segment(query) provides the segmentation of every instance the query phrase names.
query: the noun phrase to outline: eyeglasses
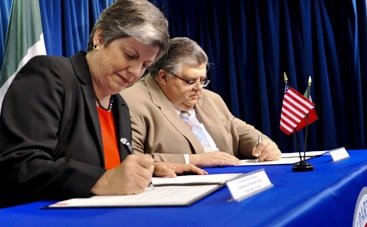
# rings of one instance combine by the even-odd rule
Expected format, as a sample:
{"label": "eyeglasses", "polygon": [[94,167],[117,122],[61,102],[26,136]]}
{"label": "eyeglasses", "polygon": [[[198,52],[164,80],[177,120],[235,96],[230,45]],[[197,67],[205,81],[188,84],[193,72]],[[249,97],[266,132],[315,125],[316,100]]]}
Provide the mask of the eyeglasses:
{"label": "eyeglasses", "polygon": [[207,87],[210,82],[210,80],[208,79],[200,80],[194,79],[196,80],[192,79],[188,80],[189,79],[185,79],[173,73],[169,73],[172,75],[186,83],[186,85],[191,86],[192,86],[198,83],[200,84],[200,86],[204,88]]}

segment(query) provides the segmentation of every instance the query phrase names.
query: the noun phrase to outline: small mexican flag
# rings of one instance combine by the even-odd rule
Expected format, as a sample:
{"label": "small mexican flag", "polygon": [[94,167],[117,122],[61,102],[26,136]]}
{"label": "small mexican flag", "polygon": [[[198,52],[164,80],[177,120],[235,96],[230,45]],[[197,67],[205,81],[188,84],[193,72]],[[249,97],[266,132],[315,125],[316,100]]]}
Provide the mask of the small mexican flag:
{"label": "small mexican flag", "polygon": [[43,36],[42,25],[39,3],[39,0],[13,0],[9,25],[7,33],[5,54],[3,64],[0,73],[0,115],[1,113],[1,109],[4,97],[10,85],[18,71],[33,57],[37,55],[46,55],[46,50]]}

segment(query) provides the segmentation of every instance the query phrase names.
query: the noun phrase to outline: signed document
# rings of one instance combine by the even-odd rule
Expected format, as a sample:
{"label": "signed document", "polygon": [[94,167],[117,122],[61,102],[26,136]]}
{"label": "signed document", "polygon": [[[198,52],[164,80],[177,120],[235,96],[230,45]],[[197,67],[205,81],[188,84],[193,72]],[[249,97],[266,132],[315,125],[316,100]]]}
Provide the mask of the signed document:
{"label": "signed document", "polygon": [[228,181],[243,174],[214,174],[212,175],[194,175],[180,176],[173,178],[153,178],[152,181],[154,187],[147,188],[143,193],[132,195],[123,195],[119,196],[115,195],[107,196],[95,196],[88,198],[75,198],[58,202],[48,206],[48,208],[97,207],[130,207],[153,206],[188,206],[213,192],[223,186]]}

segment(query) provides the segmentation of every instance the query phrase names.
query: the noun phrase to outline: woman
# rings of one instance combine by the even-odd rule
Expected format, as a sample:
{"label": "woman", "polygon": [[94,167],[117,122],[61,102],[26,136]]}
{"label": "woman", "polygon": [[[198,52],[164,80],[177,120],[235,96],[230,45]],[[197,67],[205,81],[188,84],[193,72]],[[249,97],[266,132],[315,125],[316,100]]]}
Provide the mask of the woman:
{"label": "woman", "polygon": [[[142,192],[149,183],[154,169],[153,158],[142,155],[129,155],[127,147],[120,143],[120,138],[131,142],[131,132],[128,107],[122,98],[116,94],[139,79],[147,67],[160,57],[166,49],[169,37],[167,29],[168,25],[164,15],[154,6],[146,0],[125,0],[116,2],[102,12],[90,35],[87,52],[82,51],[69,58],[59,57],[41,56],[31,59],[17,75],[5,96],[0,121],[0,175],[3,183],[0,189],[0,201],[5,202],[23,201],[31,199],[59,199],[71,197],[84,197],[92,195],[119,194],[132,194]],[[171,168],[178,173],[185,171],[204,172],[192,166],[157,164],[155,171],[156,175],[170,176],[175,175]]]}

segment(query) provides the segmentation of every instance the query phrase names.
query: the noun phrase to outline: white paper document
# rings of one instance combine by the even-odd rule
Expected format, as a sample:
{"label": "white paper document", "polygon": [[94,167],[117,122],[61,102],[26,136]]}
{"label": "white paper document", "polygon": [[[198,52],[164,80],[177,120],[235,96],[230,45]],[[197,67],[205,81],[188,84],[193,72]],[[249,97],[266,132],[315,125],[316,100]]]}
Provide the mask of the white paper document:
{"label": "white paper document", "polygon": [[242,175],[242,173],[238,174],[238,173],[234,174],[221,174],[199,175],[192,175],[178,176],[174,178],[169,178],[153,177],[152,179],[152,183],[154,186],[161,185],[165,186],[166,185],[196,185],[201,184],[199,185],[212,184],[224,184],[228,181]]}
{"label": "white paper document", "polygon": [[[290,164],[294,164],[300,161],[299,154],[298,152],[294,152],[292,153],[283,153],[282,152],[281,157],[279,160],[271,161],[266,161],[260,162],[256,159],[246,159],[240,161],[242,162],[238,165],[275,165]],[[323,155],[324,154],[328,152],[326,151],[308,151],[310,152],[306,152],[305,158],[306,160],[311,158]],[[302,152],[302,158],[304,154]]]}
{"label": "white paper document", "polygon": [[[291,157],[289,158],[281,158],[280,160],[270,161],[264,161],[260,162],[255,159],[249,159],[241,160],[240,164],[237,165],[275,165],[290,164],[294,164],[300,161],[300,158],[298,157]],[[309,159],[307,156],[306,159]]]}
{"label": "white paper document", "polygon": [[215,184],[213,185],[180,186],[160,186],[152,188],[148,188],[142,193],[134,195],[112,196],[95,196],[88,198],[76,198],[58,202],[49,206],[49,208],[60,208],[83,207],[129,207],[152,206],[187,206],[213,192],[223,186]]}
{"label": "white paper document", "polygon": [[[315,157],[320,156],[328,152],[329,151],[307,151],[305,155],[307,157]],[[299,153],[297,152],[294,152],[290,153],[283,153],[281,154],[281,158],[282,158],[299,157]],[[302,155],[303,157],[303,153],[302,151]]]}
{"label": "white paper document", "polygon": [[201,175],[194,175],[178,176],[174,178],[152,178],[153,188],[148,188],[142,193],[134,195],[112,196],[95,196],[88,198],[77,198],[61,201],[47,207],[52,208],[60,208],[83,207],[129,207],[152,206],[185,206],[189,205],[213,192],[223,186],[226,182],[244,174],[240,173],[241,174],[223,174]]}

